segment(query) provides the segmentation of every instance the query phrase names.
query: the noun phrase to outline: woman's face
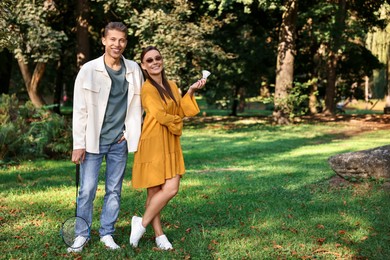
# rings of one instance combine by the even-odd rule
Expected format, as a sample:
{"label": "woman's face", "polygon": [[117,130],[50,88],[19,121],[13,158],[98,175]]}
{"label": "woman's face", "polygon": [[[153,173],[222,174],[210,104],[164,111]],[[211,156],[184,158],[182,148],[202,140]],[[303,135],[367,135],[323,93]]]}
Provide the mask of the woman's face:
{"label": "woman's face", "polygon": [[160,75],[163,69],[163,60],[161,54],[156,50],[151,50],[147,52],[143,58],[141,65],[142,69],[147,71],[149,75]]}

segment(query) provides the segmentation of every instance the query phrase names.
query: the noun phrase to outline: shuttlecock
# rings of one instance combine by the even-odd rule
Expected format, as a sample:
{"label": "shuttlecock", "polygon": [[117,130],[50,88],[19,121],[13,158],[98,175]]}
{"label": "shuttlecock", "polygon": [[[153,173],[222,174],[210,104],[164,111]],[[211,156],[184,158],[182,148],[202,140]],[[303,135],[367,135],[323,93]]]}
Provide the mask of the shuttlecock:
{"label": "shuttlecock", "polygon": [[207,77],[212,73],[206,70],[202,70],[202,77],[203,79],[207,79]]}

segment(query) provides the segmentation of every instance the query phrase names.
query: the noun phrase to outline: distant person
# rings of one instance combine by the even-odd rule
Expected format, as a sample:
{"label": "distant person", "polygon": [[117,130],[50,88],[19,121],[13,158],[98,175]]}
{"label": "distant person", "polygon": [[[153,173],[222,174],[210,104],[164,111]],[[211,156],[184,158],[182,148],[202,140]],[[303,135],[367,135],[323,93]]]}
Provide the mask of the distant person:
{"label": "distant person", "polygon": [[141,52],[141,66],[146,76],[146,80],[142,88],[141,98],[146,114],[143,125],[138,149],[134,156],[134,161],[132,173],[132,184],[134,188],[147,188],[146,209],[142,218],[133,215],[131,224],[130,245],[136,248],[149,223],[153,226],[157,247],[163,250],[169,250],[173,248],[162,229],[160,212],[177,193],[179,188],[180,178],[185,172],[184,162],[180,140],[182,132],[184,117],[197,115],[200,111],[193,93],[205,85],[206,80],[202,79],[191,85],[182,99],[178,87],[174,82],[167,79],[164,70],[163,58],[159,50],[153,46],[149,46]]}
{"label": "distant person", "polygon": [[[102,42],[105,48],[104,55],[83,65],[77,76],[74,89],[73,118],[73,143],[72,162],[80,165],[80,188],[77,206],[77,216],[84,218],[90,226],[92,223],[93,203],[96,193],[100,168],[104,158],[106,162],[105,177],[105,196],[100,221],[100,240],[108,249],[116,249],[121,248],[113,241],[114,227],[119,213],[122,184],[129,151],[134,152],[137,148],[141,130],[142,112],[140,94],[143,78],[141,69],[136,62],[125,59],[122,55],[127,44],[127,28],[122,22],[111,22],[105,27]],[[76,229],[77,236],[72,247],[68,247],[68,252],[80,252],[83,247],[77,248],[88,240],[88,235]]]}

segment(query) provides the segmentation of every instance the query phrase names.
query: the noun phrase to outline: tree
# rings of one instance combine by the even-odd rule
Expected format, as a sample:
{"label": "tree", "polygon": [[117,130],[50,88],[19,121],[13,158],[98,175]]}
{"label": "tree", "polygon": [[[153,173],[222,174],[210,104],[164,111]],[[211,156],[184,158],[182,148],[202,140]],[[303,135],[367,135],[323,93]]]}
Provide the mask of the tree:
{"label": "tree", "polygon": [[77,45],[77,67],[80,68],[85,62],[90,60],[90,55],[89,32],[88,33],[89,26],[89,19],[90,9],[89,4],[87,0],[77,0],[77,14],[76,21],[77,25],[76,29]]}
{"label": "tree", "polygon": [[374,85],[374,94],[377,98],[381,97],[386,96],[386,102],[385,109],[389,110],[390,106],[390,20],[389,16],[390,10],[390,4],[384,4],[381,9],[381,18],[387,19],[388,23],[386,28],[382,29],[378,27],[373,29],[367,36],[366,41],[367,48],[384,64],[384,68],[375,71],[373,79]]}
{"label": "tree", "polygon": [[331,31],[331,41],[328,48],[327,61],[326,65],[327,73],[327,85],[325,97],[325,105],[324,114],[332,115],[335,111],[335,102],[337,71],[336,73],[337,66],[341,56],[339,50],[341,48],[343,41],[343,33],[345,28],[346,12],[347,12],[346,5],[346,0],[338,0],[337,7],[338,5],[337,11],[335,17],[334,27]]}
{"label": "tree", "polygon": [[[221,99],[223,103],[227,103],[231,109],[230,115],[236,116],[238,112],[243,112],[245,107],[245,100],[249,97],[257,97],[264,86],[269,86],[274,79],[275,75],[276,38],[277,32],[275,28],[275,24],[279,24],[279,9],[267,5],[266,0],[259,3],[255,1],[246,1],[242,3],[238,1],[224,1],[218,6],[216,4],[212,7],[205,5],[208,9],[199,11],[221,20],[226,17],[231,17],[222,27],[214,32],[211,39],[227,53],[229,53],[228,59],[214,59],[215,67],[220,68],[216,71],[218,76],[214,85],[204,95],[210,104]],[[216,8],[213,12],[211,8]]]}
{"label": "tree", "polygon": [[280,34],[278,48],[278,52],[276,68],[275,94],[274,97],[274,114],[273,112],[274,121],[280,124],[288,124],[290,121],[289,117],[291,110],[288,104],[289,94],[293,86],[294,62],[295,51],[296,25],[297,14],[298,12],[297,0],[286,0],[284,7],[285,10],[282,17],[282,23],[280,27]]}
{"label": "tree", "polygon": [[61,31],[57,31],[50,27],[49,21],[51,16],[55,16],[58,12],[52,0],[44,0],[31,2],[26,0],[18,1],[4,0],[1,5],[2,15],[0,19],[2,26],[0,34],[7,36],[0,43],[0,48],[6,48],[13,52],[17,61],[30,99],[35,107],[41,107],[46,103],[38,91],[39,84],[44,74],[48,61],[58,59],[61,48],[61,43],[67,39],[66,35]]}
{"label": "tree", "polygon": [[354,1],[338,0],[334,0],[323,3],[318,3],[316,8],[317,12],[312,13],[318,15],[314,18],[318,24],[315,25],[317,29],[316,33],[318,40],[320,46],[318,50],[318,55],[325,65],[324,70],[326,81],[325,80],[326,88],[324,109],[323,112],[327,115],[333,115],[335,110],[337,91],[337,83],[340,76],[340,61],[343,56],[347,55],[346,50],[350,49],[349,45],[358,43],[362,46],[363,39],[370,28],[374,26],[384,26],[384,20],[380,18],[377,12],[382,4],[380,1],[372,0],[360,0]]}

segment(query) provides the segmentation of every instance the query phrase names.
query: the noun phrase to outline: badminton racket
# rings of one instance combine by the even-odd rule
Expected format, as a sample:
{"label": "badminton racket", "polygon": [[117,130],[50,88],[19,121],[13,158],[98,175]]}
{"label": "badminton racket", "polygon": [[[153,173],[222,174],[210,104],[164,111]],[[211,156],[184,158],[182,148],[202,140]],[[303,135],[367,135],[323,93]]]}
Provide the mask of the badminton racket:
{"label": "badminton racket", "polygon": [[[75,216],[72,216],[62,223],[61,234],[63,240],[65,244],[71,248],[76,249],[83,247],[89,239],[90,235],[90,227],[85,219],[81,217],[77,216],[77,206],[78,190],[80,170],[80,165],[76,163],[76,203]],[[78,236],[82,236],[88,238],[82,243],[75,243],[75,241]]]}

